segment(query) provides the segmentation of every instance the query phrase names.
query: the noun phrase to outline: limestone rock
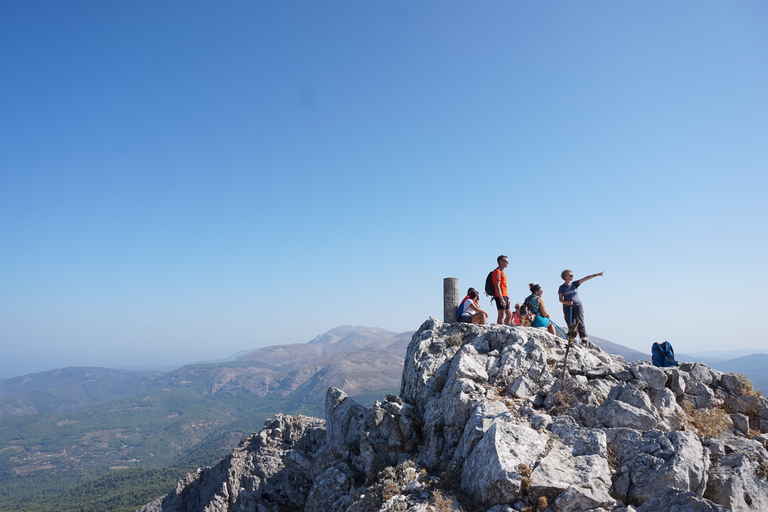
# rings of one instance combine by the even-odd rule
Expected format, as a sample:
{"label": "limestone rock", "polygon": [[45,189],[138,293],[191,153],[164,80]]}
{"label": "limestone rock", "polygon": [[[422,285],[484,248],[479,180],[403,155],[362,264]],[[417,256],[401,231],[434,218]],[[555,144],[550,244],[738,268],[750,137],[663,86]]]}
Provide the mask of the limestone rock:
{"label": "limestone rock", "polygon": [[726,508],[701,497],[689,491],[684,491],[674,488],[668,488],[656,494],[637,509],[637,512],[729,512]]}
{"label": "limestone rock", "polygon": [[657,368],[645,362],[628,363],[624,358],[611,356],[590,343],[572,346],[565,366],[566,342],[537,328],[449,323],[429,319],[415,332],[407,350],[399,396],[389,396],[370,407],[360,406],[342,390],[329,388],[325,401],[325,420],[277,415],[216,466],[195,471],[180,481],[175,491],[143,507],[141,512],[321,512],[426,512],[430,510],[496,512],[531,510],[562,512],[610,511],[621,512],[768,511],[768,400],[750,392],[742,377],[718,372],[698,363],[686,363],[674,368]]}
{"label": "limestone rock", "polygon": [[519,494],[523,485],[523,478],[527,477],[525,468],[532,468],[536,463],[538,456],[544,452],[547,443],[546,437],[529,427],[519,425],[509,422],[497,421],[486,432],[465,461],[462,476],[462,489],[476,500],[489,506],[513,501]]}
{"label": "limestone rock", "polygon": [[706,486],[708,470],[710,464],[709,451],[693,433],[676,431],[667,433],[657,430],[642,432],[631,429],[612,429],[607,432],[609,449],[616,455],[615,467],[617,471],[612,490],[612,494],[624,502],[636,505],[642,504],[658,492],[670,487],[691,491],[702,496]]}

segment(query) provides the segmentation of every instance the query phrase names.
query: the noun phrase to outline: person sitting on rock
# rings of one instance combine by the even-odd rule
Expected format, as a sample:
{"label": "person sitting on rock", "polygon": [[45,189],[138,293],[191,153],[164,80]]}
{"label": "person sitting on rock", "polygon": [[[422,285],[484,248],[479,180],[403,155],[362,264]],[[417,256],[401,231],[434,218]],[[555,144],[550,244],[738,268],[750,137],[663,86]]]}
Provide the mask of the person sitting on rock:
{"label": "person sitting on rock", "polygon": [[522,325],[521,322],[520,313],[520,309],[523,305],[520,303],[516,303],[514,307],[515,312],[514,310],[512,321],[513,325],[517,325],[518,326]]}
{"label": "person sitting on rock", "polygon": [[524,303],[528,305],[529,309],[536,315],[530,326],[533,327],[546,327],[549,333],[555,335],[556,333],[554,326],[550,320],[543,300],[541,297],[543,293],[542,289],[539,284],[530,283],[529,287],[531,294],[525,299]]}
{"label": "person sitting on rock", "polygon": [[473,288],[469,288],[467,296],[462,302],[463,306],[462,315],[457,319],[460,322],[485,325],[488,314],[480,308],[478,303],[479,295],[477,291]]}

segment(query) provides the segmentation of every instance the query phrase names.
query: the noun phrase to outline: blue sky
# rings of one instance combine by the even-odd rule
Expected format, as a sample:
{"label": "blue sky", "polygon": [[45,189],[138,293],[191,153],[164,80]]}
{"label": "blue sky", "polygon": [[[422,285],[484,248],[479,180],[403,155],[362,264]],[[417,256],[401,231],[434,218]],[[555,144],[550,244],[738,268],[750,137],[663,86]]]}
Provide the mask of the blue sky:
{"label": "blue sky", "polygon": [[510,296],[522,301],[531,282],[539,283],[556,322],[561,317],[556,294],[562,268],[581,276],[606,271],[582,287],[587,327],[591,334],[647,352],[654,341],[670,340],[678,352],[768,347],[763,329],[768,217],[768,3],[755,1],[596,2],[424,1],[239,2],[98,2],[8,1],[0,9],[0,378],[69,365],[172,365],[227,356],[269,344],[304,342],[340,324],[368,325],[399,331],[415,330],[428,316],[442,317],[442,278],[459,277],[461,288],[480,287],[499,254],[508,254]]}

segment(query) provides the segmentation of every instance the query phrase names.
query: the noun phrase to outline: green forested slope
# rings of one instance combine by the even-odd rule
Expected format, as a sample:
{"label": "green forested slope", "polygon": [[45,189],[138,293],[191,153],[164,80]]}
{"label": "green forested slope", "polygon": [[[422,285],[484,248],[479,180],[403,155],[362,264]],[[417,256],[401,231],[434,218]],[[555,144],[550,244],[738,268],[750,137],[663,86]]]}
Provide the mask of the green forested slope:
{"label": "green forested slope", "polygon": [[170,491],[183,474],[195,468],[214,464],[233,449],[246,436],[261,429],[266,419],[277,413],[322,416],[325,393],[329,386],[341,387],[364,404],[398,391],[405,348],[410,335],[363,327],[347,326],[332,330],[308,344],[278,345],[259,349],[235,361],[189,365],[167,373],[149,372],[130,372],[100,368],[73,367],[8,379],[0,380],[0,511],[78,512],[120,510],[132,510]]}
{"label": "green forested slope", "polygon": [[[265,420],[277,413],[302,414],[322,417],[323,404],[320,400],[308,401],[292,397],[281,400],[258,398],[247,393],[204,395],[192,390],[174,389],[160,389],[68,414],[32,415],[0,418],[0,512],[82,512],[131,511],[173,489],[181,476],[195,468],[214,464],[233,449],[246,436],[261,429]],[[384,389],[360,397],[365,402],[398,390]]]}

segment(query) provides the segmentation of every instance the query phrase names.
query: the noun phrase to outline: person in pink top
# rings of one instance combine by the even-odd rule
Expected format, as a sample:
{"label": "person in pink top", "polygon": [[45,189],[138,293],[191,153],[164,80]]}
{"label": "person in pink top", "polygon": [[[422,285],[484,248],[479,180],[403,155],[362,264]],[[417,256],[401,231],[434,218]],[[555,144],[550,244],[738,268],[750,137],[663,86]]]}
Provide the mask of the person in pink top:
{"label": "person in pink top", "polygon": [[514,312],[512,316],[512,323],[515,325],[521,325],[520,310],[520,309],[522,305],[521,303],[517,303],[514,307]]}

